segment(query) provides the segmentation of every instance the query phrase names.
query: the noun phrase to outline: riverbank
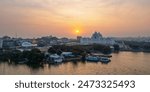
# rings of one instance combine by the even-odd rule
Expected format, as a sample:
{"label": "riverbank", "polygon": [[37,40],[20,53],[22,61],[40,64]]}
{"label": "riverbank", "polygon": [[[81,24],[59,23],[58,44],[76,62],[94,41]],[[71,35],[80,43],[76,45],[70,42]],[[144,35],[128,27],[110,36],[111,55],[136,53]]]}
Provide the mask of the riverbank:
{"label": "riverbank", "polygon": [[118,53],[112,53],[112,55],[111,62],[107,64],[104,64],[100,62],[85,62],[80,61],[72,62],[66,62],[59,64],[45,64],[41,67],[33,67],[28,65],[22,64],[12,64],[1,62],[0,65],[0,74],[20,75],[25,75],[23,74],[32,75],[70,75],[112,75],[110,74],[117,75],[149,75],[150,73],[150,63],[149,61],[150,53],[138,52],[120,52]]}
{"label": "riverbank", "polygon": [[[124,49],[124,50],[119,48],[118,45],[114,45],[113,50],[112,47],[103,45],[94,44],[92,45],[76,45],[72,46],[60,45],[56,45],[49,47],[49,49],[45,52],[40,51],[40,49],[34,48],[29,51],[27,50],[21,51],[17,49],[6,49],[0,50],[0,60],[3,61],[12,62],[16,64],[22,64],[35,65],[40,66],[46,63],[50,63],[51,64],[56,63],[60,62],[58,63],[69,61],[85,61],[87,55],[94,55],[95,57],[94,53],[98,54],[99,57],[107,57],[109,58],[113,56],[109,54],[116,53],[118,53],[123,51],[132,52],[146,52],[144,51],[138,50]],[[65,57],[61,54],[64,53],[69,56]],[[147,52],[149,52],[148,50]],[[100,54],[98,53],[102,53]]]}

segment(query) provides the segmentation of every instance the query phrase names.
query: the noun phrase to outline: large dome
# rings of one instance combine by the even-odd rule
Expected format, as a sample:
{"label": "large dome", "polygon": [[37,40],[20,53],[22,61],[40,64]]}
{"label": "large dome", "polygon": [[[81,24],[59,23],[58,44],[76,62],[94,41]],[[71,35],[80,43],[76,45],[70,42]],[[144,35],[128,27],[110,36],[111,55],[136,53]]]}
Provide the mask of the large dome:
{"label": "large dome", "polygon": [[92,36],[91,38],[94,39],[99,39],[103,38],[101,33],[99,32],[95,32]]}
{"label": "large dome", "polygon": [[22,47],[32,47],[32,43],[28,42],[23,42],[22,45]]}

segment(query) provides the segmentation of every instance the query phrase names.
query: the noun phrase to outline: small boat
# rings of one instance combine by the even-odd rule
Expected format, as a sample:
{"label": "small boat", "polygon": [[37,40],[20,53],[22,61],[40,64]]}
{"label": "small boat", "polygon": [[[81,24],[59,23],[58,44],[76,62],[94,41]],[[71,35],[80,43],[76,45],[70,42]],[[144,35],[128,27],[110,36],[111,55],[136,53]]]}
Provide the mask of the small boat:
{"label": "small boat", "polygon": [[92,55],[102,57],[106,57],[111,58],[113,56],[109,54],[108,55],[99,53],[92,53]]}
{"label": "small boat", "polygon": [[100,60],[102,63],[106,63],[110,62],[110,59],[106,57],[101,57]]}
{"label": "small boat", "polygon": [[62,54],[60,54],[66,58],[74,58],[76,56],[72,54],[74,53],[70,52],[62,52]]}
{"label": "small boat", "polygon": [[63,59],[63,57],[56,54],[52,55],[50,55],[49,59],[51,62],[52,63],[59,63],[63,62],[64,57]]}
{"label": "small boat", "polygon": [[86,57],[86,61],[91,61],[96,62],[100,61],[100,57],[96,56],[92,56],[90,55]]}

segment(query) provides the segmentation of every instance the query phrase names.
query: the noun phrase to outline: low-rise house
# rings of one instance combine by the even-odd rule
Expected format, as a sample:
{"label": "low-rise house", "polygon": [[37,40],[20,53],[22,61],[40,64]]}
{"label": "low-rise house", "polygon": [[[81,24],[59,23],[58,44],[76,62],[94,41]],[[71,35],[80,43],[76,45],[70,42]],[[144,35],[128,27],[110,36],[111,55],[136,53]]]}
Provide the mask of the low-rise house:
{"label": "low-rise house", "polygon": [[16,44],[17,45],[15,40],[9,39],[11,40],[3,40],[3,44],[2,47],[5,48],[12,48],[10,49],[16,48]]}

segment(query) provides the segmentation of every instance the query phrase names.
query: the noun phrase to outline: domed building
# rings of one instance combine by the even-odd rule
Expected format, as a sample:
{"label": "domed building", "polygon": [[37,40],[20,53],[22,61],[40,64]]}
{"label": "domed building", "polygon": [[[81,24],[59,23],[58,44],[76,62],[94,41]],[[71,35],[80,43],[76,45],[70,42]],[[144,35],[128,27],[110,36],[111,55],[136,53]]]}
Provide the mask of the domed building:
{"label": "domed building", "polygon": [[87,38],[85,37],[80,39],[80,44],[84,45],[97,44],[111,45],[114,45],[116,43],[113,39],[109,38],[104,38],[100,32],[97,32],[93,33],[93,34],[91,38]]}
{"label": "domed building", "polygon": [[103,38],[101,33],[100,32],[96,32],[92,35],[91,39],[96,40],[102,39]]}
{"label": "domed building", "polygon": [[24,42],[20,45],[22,45],[22,47],[32,47],[32,43],[28,42]]}

